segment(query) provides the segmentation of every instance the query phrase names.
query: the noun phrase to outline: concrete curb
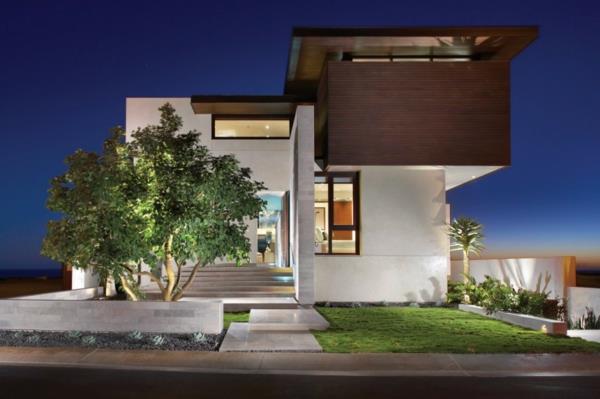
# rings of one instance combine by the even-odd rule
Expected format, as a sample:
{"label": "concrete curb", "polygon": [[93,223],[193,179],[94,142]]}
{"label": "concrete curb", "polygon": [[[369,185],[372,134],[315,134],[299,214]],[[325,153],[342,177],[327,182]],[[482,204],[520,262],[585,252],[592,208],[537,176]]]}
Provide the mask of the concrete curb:
{"label": "concrete curb", "polygon": [[557,354],[528,355],[512,354],[507,355],[493,354],[488,355],[448,354],[336,354],[312,353],[270,353],[264,352],[246,353],[142,351],[119,351],[98,349],[64,348],[6,348],[0,348],[0,366],[30,366],[99,369],[136,370],[158,370],[175,372],[229,374],[317,375],[326,376],[383,376],[480,377],[547,377],[570,376],[600,376],[600,354]]}

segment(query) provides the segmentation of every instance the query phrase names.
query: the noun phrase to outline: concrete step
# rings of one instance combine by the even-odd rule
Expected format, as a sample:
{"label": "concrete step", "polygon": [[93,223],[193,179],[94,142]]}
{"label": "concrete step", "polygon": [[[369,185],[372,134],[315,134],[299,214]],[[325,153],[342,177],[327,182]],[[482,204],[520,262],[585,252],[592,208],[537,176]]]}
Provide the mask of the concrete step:
{"label": "concrete step", "polygon": [[[218,298],[222,300],[224,307],[224,311],[229,312],[234,312],[249,311],[252,309],[295,309],[299,306],[295,298],[291,297],[226,297],[224,298]],[[202,300],[202,298],[184,297],[181,301],[189,301]]]}
{"label": "concrete step", "polygon": [[[194,280],[201,281],[272,281],[293,283],[293,279],[292,276],[281,276],[259,275],[245,275],[237,274],[225,276],[214,276],[210,274],[204,275],[196,275]],[[182,280],[187,280],[190,276],[182,276]]]}
{"label": "concrete step", "polygon": [[294,292],[294,287],[270,287],[262,285],[257,286],[234,286],[212,287],[189,287],[185,292],[216,292],[233,291],[256,292]]}
{"label": "concrete step", "polygon": [[283,282],[275,281],[249,281],[241,280],[239,281],[194,281],[190,284],[190,288],[207,288],[230,287],[293,287],[292,283]]}
{"label": "concrete step", "polygon": [[[252,272],[261,273],[272,273],[276,274],[281,273],[291,273],[293,272],[291,268],[267,267],[240,267],[214,266],[206,267],[198,269],[198,273],[219,273],[223,272],[228,273],[248,273]],[[185,267],[182,269],[182,273],[191,273],[193,269],[192,267]]]}
{"label": "concrete step", "polygon": [[262,351],[271,352],[321,352],[322,348],[314,337],[310,332],[306,331],[278,332],[280,331],[255,331],[249,329],[249,324],[245,323],[239,323],[233,322],[230,326],[219,350],[221,352],[258,352]]}
{"label": "concrete step", "polygon": [[[247,298],[268,297],[272,297],[291,298],[295,295],[293,291],[289,292],[265,292],[233,291],[217,291],[213,292],[197,291],[186,291],[183,297],[208,298],[229,298],[242,297]],[[147,293],[145,294],[157,296],[161,293],[157,290],[148,290],[143,292]]]}
{"label": "concrete step", "polygon": [[320,330],[325,330],[329,327],[329,323],[313,308],[300,308],[296,309],[253,309],[250,311],[249,326],[249,330],[254,331],[297,331]]}

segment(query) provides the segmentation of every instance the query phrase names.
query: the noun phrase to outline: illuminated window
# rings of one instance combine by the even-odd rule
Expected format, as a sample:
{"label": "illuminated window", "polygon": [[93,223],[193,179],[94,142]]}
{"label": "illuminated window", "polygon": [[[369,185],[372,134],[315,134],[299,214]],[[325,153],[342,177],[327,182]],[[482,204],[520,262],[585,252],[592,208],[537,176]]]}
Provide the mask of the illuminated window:
{"label": "illuminated window", "polygon": [[315,227],[315,254],[359,254],[359,245],[358,206],[358,173],[320,173],[315,176],[315,203],[314,207]]}
{"label": "illuminated window", "polygon": [[416,57],[411,56],[409,57],[353,57],[352,60],[354,62],[460,62],[471,61],[471,58],[467,57],[442,57],[432,56],[420,57],[416,56]]}
{"label": "illuminated window", "polygon": [[290,122],[288,118],[260,117],[250,119],[242,117],[237,118],[221,117],[215,116],[213,119],[213,138],[218,139],[288,139],[290,134]]}

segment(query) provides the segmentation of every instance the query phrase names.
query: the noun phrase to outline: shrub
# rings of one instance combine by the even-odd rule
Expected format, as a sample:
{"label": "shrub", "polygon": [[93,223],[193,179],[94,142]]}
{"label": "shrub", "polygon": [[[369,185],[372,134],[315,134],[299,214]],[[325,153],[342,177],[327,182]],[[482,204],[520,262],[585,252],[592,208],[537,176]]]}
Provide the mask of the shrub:
{"label": "shrub", "polygon": [[156,335],[151,338],[151,341],[154,346],[161,346],[165,344],[166,342],[166,338],[161,335]]}
{"label": "shrub", "polygon": [[128,338],[132,340],[137,341],[141,340],[143,338],[143,334],[139,331],[136,330],[128,334]]}
{"label": "shrub", "polygon": [[88,346],[92,346],[96,344],[96,337],[92,335],[82,336],[82,341],[83,345]]}
{"label": "shrub", "polygon": [[478,284],[472,276],[466,276],[465,282],[455,282],[449,283],[448,288],[447,301],[450,303],[468,303],[484,307],[489,314],[498,311],[503,311],[540,316],[544,315],[544,305],[547,300],[548,293],[532,291],[521,289],[517,290],[497,279],[487,276],[485,277],[484,281]]}
{"label": "shrub", "polygon": [[204,333],[200,332],[196,332],[192,334],[192,340],[197,343],[201,343],[206,341],[207,339],[207,338]]}
{"label": "shrub", "polygon": [[596,317],[594,310],[586,306],[586,311],[584,315],[577,319],[573,322],[569,323],[573,329],[582,329],[586,330],[593,329],[600,329],[600,315]]}

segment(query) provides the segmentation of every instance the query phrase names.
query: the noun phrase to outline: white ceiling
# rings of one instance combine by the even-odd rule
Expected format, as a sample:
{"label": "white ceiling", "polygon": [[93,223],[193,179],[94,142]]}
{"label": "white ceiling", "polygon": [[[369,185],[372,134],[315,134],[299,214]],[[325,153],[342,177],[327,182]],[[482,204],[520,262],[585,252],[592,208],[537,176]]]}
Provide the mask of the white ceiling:
{"label": "white ceiling", "polygon": [[[441,168],[445,169],[446,181],[446,191],[450,190],[464,184],[478,179],[486,175],[501,169],[506,166],[404,166],[408,169],[425,170],[437,170]],[[330,167],[330,171],[358,171],[362,168],[358,166],[338,166],[334,167]],[[321,171],[321,170],[315,162],[315,171]]]}

